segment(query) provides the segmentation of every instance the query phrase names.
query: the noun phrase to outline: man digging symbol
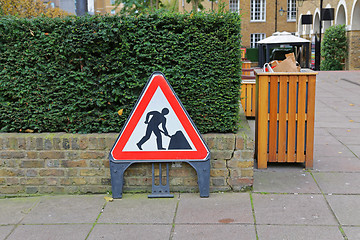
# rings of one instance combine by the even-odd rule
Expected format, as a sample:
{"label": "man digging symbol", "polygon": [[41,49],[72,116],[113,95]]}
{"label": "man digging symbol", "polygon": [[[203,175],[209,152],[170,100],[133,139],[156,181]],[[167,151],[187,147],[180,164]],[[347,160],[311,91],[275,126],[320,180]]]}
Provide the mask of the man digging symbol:
{"label": "man digging symbol", "polygon": [[[147,113],[145,123],[147,126],[146,132],[144,137],[136,144],[139,149],[143,151],[142,146],[146,141],[148,141],[152,133],[154,133],[156,137],[157,146],[158,150],[166,150],[166,149],[162,147],[162,138],[161,133],[162,133],[166,136],[170,137],[166,128],[166,120],[165,115],[169,114],[169,109],[167,108],[163,108],[161,112],[161,113],[157,111],[151,111]],[[161,124],[163,130],[159,130],[159,126]],[[150,120],[149,122],[150,115],[151,116],[152,116]]]}

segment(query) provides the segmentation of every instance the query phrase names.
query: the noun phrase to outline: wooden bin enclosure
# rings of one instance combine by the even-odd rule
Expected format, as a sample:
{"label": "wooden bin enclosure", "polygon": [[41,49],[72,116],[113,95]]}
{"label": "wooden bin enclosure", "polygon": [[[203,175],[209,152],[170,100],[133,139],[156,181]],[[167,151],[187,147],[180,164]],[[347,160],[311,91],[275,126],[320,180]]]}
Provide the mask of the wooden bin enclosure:
{"label": "wooden bin enclosure", "polygon": [[255,101],[256,83],[255,79],[244,79],[245,78],[243,75],[243,79],[241,84],[241,103],[246,117],[255,117]]}
{"label": "wooden bin enclosure", "polygon": [[267,168],[267,162],[292,162],[305,163],[306,168],[313,168],[313,162],[314,130],[316,73],[308,69],[304,69],[300,72],[289,73],[285,72],[265,73],[261,69],[255,70],[256,80],[256,115],[255,152],[258,168]]}

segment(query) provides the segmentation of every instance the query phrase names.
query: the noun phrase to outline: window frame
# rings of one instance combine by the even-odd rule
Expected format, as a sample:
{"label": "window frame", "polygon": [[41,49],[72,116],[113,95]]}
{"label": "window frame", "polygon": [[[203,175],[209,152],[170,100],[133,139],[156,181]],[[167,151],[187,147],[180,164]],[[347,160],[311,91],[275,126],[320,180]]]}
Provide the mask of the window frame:
{"label": "window frame", "polygon": [[287,21],[290,22],[296,22],[296,14],[297,16],[296,7],[296,0],[287,0]]}
{"label": "window frame", "polygon": [[[266,0],[251,0],[250,5],[250,22],[266,22]],[[255,11],[257,10],[257,2],[260,4],[258,8],[259,8],[259,11]],[[256,19],[256,15],[258,14],[260,16],[259,19]]]}
{"label": "window frame", "polygon": [[[240,0],[229,0],[229,11],[233,13],[238,13],[239,15],[240,11]],[[231,7],[235,4],[233,3],[236,3],[236,10],[233,8]]]}
{"label": "window frame", "polygon": [[[266,33],[251,33],[250,36],[250,48],[258,48],[258,45],[257,47],[256,42],[260,41],[261,40],[266,38]],[[259,39],[255,41],[253,41],[253,36],[257,36],[256,35],[260,37],[256,39]]]}

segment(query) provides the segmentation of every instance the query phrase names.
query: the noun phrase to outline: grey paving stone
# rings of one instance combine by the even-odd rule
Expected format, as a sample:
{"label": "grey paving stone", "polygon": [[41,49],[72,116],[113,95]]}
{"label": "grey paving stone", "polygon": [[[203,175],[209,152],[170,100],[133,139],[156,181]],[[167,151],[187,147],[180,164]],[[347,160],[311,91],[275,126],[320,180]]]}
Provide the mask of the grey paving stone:
{"label": "grey paving stone", "polygon": [[359,146],[360,142],[360,135],[358,136],[339,136],[336,138],[344,144],[348,146],[349,145],[354,145]]}
{"label": "grey paving stone", "polygon": [[[358,159],[359,157],[359,162],[360,160],[360,145],[350,144],[348,144],[347,147],[355,154]],[[360,144],[360,141],[359,142]]]}
{"label": "grey paving stone", "polygon": [[315,126],[314,131],[314,135],[315,137],[314,136],[315,140],[317,136],[331,136],[328,131],[327,128],[316,128]]}
{"label": "grey paving stone", "polygon": [[333,136],[332,137],[329,133],[329,135],[317,136],[315,134],[314,140],[314,144],[317,145],[337,145],[337,144],[341,146],[342,145],[340,141]]}
{"label": "grey paving stone", "polygon": [[92,227],[92,224],[81,224],[79,225],[22,225],[18,226],[12,234],[11,234],[7,240],[17,240],[21,239],[34,240],[74,240],[85,239],[87,235],[90,231]]}
{"label": "grey paving stone", "polygon": [[319,157],[314,159],[314,162],[313,171],[317,171],[346,172],[360,172],[360,161],[358,158],[354,157]]}
{"label": "grey paving stone", "polygon": [[256,222],[259,224],[295,224],[318,225],[337,225],[336,219],[332,214],[323,196],[321,195],[309,195],[279,194],[253,194],[253,200]]}
{"label": "grey paving stone", "polygon": [[354,127],[353,122],[351,122],[349,118],[338,112],[332,111],[329,111],[325,112],[317,112],[316,125],[318,127],[334,126],[334,124],[342,124],[339,126],[344,127],[348,127],[346,126],[353,127]]}
{"label": "grey paving stone", "polygon": [[272,162],[268,162],[267,167],[266,169],[254,169],[255,172],[296,172],[300,173],[305,172],[305,164],[303,163],[282,163]]}
{"label": "grey paving stone", "polygon": [[194,239],[204,239],[211,240],[228,239],[247,240],[256,239],[255,227],[252,225],[232,225],[176,225],[175,230],[173,236],[173,240]]}
{"label": "grey paving stone", "polygon": [[140,225],[134,224],[136,225],[118,224],[97,224],[89,236],[88,240],[102,239],[109,240],[117,240],[121,239],[128,240],[134,239],[139,240],[160,240],[169,239],[171,230],[173,225]]}
{"label": "grey paving stone", "polygon": [[16,224],[30,212],[40,199],[41,198],[34,197],[31,197],[27,198],[16,198],[4,199],[0,199],[0,224]]}
{"label": "grey paving stone", "polygon": [[14,227],[14,225],[9,225],[7,226],[0,226],[0,238],[1,240],[5,239],[5,237],[9,234],[10,234],[11,231]]}
{"label": "grey paving stone", "polygon": [[21,223],[30,224],[44,224],[67,223],[94,223],[100,212],[105,202],[103,195],[94,195],[88,196],[82,195],[84,196],[52,196],[41,198],[39,203],[24,219]]}
{"label": "grey paving stone", "polygon": [[331,128],[327,129],[330,133],[337,137],[358,137],[360,134],[360,128],[358,128],[358,124],[352,128],[343,128],[338,126],[334,126]]}
{"label": "grey paving stone", "polygon": [[329,196],[326,196],[326,198],[334,212],[336,216],[342,225],[356,225],[360,226],[360,196],[358,195],[333,195]]}
{"label": "grey paving stone", "polygon": [[360,238],[360,227],[343,227],[343,229],[345,233],[348,238],[348,240],[359,240]]}
{"label": "grey paving stone", "polygon": [[220,193],[216,194],[210,194],[210,198],[201,198],[196,194],[181,194],[178,209],[176,216],[176,223],[219,223],[223,222],[242,223],[253,223],[253,218],[250,197],[248,193]]}
{"label": "grey paving stone", "polygon": [[321,193],[310,173],[306,172],[254,172],[254,180],[253,191],[256,192],[282,193]]}
{"label": "grey paving stone", "polygon": [[112,202],[108,202],[103,212],[98,221],[100,223],[148,223],[171,224],[175,214],[178,198],[149,199],[146,194],[136,194],[132,195],[128,194],[125,194],[122,199],[117,199]]}
{"label": "grey paving stone", "polygon": [[320,189],[325,193],[338,194],[360,194],[360,174],[356,173],[340,173],[316,172],[317,173],[313,173],[313,175],[319,185]]}
{"label": "grey paving stone", "polygon": [[259,240],[305,240],[313,239],[320,240],[342,240],[344,239],[338,227],[336,226],[283,226],[275,225],[277,226],[271,225],[257,225],[257,231]]}
{"label": "grey paving stone", "polygon": [[327,156],[330,157],[355,157],[355,155],[345,146],[339,143],[340,144],[332,145],[318,144],[314,146],[314,158]]}

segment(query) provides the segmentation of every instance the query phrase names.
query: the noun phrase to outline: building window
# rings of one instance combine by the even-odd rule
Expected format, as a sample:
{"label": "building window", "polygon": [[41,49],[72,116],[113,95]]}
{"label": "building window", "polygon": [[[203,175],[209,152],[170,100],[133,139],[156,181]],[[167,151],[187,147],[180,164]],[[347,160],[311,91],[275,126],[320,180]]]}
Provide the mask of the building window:
{"label": "building window", "polygon": [[266,19],[266,0],[251,0],[251,21],[265,21]]}
{"label": "building window", "polygon": [[287,20],[290,21],[296,21],[296,0],[288,0],[287,5]]}
{"label": "building window", "polygon": [[229,8],[230,12],[237,13],[239,13],[239,0],[229,0]]}
{"label": "building window", "polygon": [[265,38],[266,36],[266,34],[264,33],[255,33],[251,34],[251,46],[249,47],[253,48],[257,48],[258,46],[257,42]]}

